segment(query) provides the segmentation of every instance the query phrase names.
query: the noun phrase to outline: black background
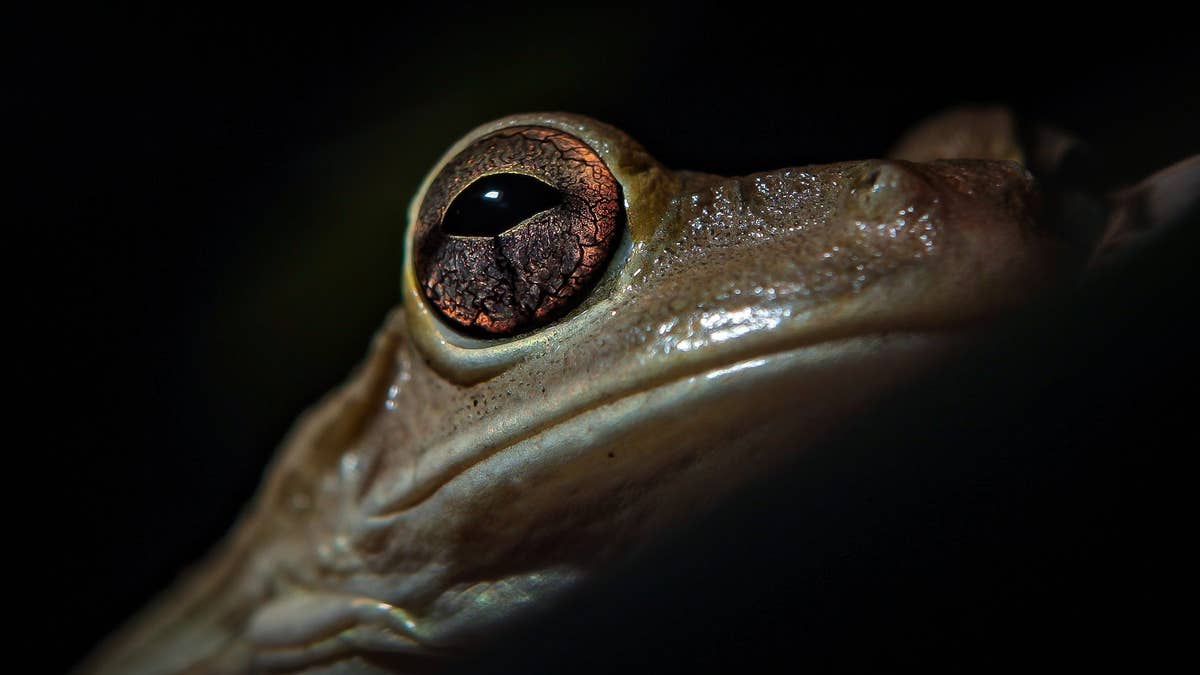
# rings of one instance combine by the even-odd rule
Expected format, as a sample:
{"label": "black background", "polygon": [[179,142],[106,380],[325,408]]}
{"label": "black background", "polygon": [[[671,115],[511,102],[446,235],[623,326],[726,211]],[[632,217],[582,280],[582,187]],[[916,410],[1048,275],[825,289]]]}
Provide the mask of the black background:
{"label": "black background", "polygon": [[[393,16],[336,12],[127,12],[32,22],[12,62],[18,72],[6,109],[33,114],[11,128],[38,216],[15,227],[32,241],[9,252],[31,268],[16,289],[39,358],[18,357],[18,380],[39,412],[50,412],[34,444],[20,446],[14,479],[29,491],[14,519],[33,523],[28,556],[47,577],[39,607],[48,671],[65,669],[211,545],[232,522],[292,419],[354,366],[398,292],[405,207],[427,168],[462,132],[503,114],[544,109],[587,113],[625,129],[668,166],[735,174],[802,164],[881,155],[908,125],[950,104],[999,101],[1089,139],[1116,182],[1131,180],[1200,150],[1196,36],[1177,20],[1154,14],[1049,19],[1030,9],[993,7],[920,15],[903,10],[792,11],[696,4],[634,9],[569,8],[521,4],[427,6]],[[1122,636],[1125,616],[1162,640],[1128,643],[1125,655],[1157,653],[1172,639],[1165,616],[1184,598],[1166,563],[1190,535],[1185,500],[1196,436],[1186,423],[1195,366],[1190,328],[1194,236],[1185,233],[1081,297],[1056,298],[973,358],[907,398],[929,401],[922,414],[886,414],[807,469],[808,506],[767,501],[748,508],[801,513],[824,522],[787,536],[813,545],[772,550],[782,525],[740,528],[754,573],[711,563],[688,583],[808,570],[795,578],[831,580],[818,591],[781,587],[774,602],[732,590],[706,591],[722,630],[658,616],[678,604],[642,571],[609,614],[624,632],[678,624],[678,641],[656,637],[658,666],[731,644],[723,657],[776,652],[883,660],[966,645],[977,656],[1051,644],[1063,656],[1097,644],[1054,639],[1055,632]],[[889,499],[905,501],[867,553],[856,558],[837,542]],[[792,626],[786,637],[750,644],[737,627]],[[962,470],[979,490],[887,488],[886,474],[901,486],[952,485]],[[996,628],[1031,621],[1037,640],[997,639]],[[581,637],[607,634],[586,627],[556,644],[612,653]],[[923,437],[930,416],[968,420]],[[1061,598],[1045,591],[1075,579]],[[1061,624],[1045,618],[1069,605]],[[891,649],[869,649],[885,633]]]}

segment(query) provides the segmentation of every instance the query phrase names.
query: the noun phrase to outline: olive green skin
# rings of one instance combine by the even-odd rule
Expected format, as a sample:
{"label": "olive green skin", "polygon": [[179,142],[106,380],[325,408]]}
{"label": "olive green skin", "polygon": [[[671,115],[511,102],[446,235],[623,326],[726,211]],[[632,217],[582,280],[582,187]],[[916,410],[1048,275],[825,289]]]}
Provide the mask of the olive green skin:
{"label": "olive green skin", "polygon": [[409,232],[400,306],[387,316],[359,370],[297,421],[237,526],[215,552],[114,637],[81,670],[96,673],[266,672],[406,672],[467,652],[528,610],[542,607],[623,557],[636,552],[745,487],[947,353],[967,332],[1077,272],[1054,239],[1039,229],[1037,191],[1005,112],[979,109],[944,115],[915,130],[898,144],[895,158],[783,169],[734,178],[667,169],[621,131],[586,117],[558,113],[515,115],[480,126],[448,150],[412,200],[411,223],[442,166],[481,136],[520,124],[562,130],[583,141],[599,155],[622,188],[625,226],[605,273],[577,306],[551,323],[509,338],[468,337],[446,322],[421,294]]}

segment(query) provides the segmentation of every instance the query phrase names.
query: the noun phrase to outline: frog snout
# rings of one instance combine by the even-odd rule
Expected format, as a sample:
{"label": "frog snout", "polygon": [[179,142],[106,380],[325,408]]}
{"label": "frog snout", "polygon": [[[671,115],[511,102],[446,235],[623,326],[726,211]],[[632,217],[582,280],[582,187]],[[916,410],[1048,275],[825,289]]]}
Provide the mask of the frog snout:
{"label": "frog snout", "polygon": [[898,190],[905,191],[927,184],[919,172],[914,169],[912,164],[906,162],[890,160],[870,160],[862,162],[851,185],[851,191],[865,195],[876,194]]}

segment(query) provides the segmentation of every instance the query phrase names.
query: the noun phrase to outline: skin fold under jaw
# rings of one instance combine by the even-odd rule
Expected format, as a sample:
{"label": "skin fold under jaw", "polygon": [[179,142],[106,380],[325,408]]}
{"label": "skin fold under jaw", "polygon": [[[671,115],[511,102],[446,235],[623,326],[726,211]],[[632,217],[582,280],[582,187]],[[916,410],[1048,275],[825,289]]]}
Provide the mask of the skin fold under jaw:
{"label": "skin fold under jaw", "polygon": [[569,136],[600,158],[621,189],[625,228],[606,266],[574,307],[549,323],[503,337],[468,336],[441,318],[418,280],[410,230],[401,306],[388,315],[359,370],[297,422],[238,526],[214,553],[104,645],[80,673],[287,672],[338,667],[337,672],[423,672],[478,645],[524,611],[543,607],[610,564],[645,547],[753,481],[949,352],[968,331],[1081,273],[1086,254],[1065,245],[1040,222],[1040,195],[1006,111],[964,110],[937,117],[900,140],[893,158],[784,169],[734,178],[666,169],[620,131],[585,117],[561,114],[518,115],[493,122],[468,134],[434,167],[412,203],[410,229],[444,167],[484,136],[521,126]]}

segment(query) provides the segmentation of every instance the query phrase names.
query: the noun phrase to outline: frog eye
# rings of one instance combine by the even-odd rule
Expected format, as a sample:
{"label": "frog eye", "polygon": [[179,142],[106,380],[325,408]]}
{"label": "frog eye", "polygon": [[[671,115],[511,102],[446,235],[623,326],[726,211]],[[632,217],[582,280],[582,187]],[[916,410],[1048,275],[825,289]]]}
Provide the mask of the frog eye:
{"label": "frog eye", "polygon": [[578,304],[601,275],[618,242],[624,218],[620,186],[600,156],[585,143],[564,131],[538,126],[509,127],[478,139],[447,163],[429,185],[414,224],[414,263],[418,283],[426,299],[448,323],[467,333],[487,337],[511,335],[546,324]]}

